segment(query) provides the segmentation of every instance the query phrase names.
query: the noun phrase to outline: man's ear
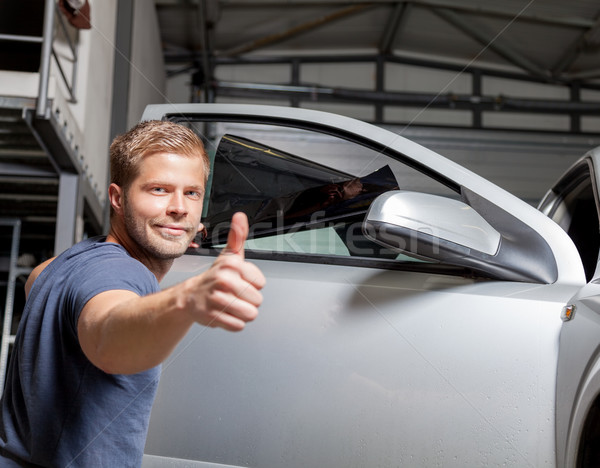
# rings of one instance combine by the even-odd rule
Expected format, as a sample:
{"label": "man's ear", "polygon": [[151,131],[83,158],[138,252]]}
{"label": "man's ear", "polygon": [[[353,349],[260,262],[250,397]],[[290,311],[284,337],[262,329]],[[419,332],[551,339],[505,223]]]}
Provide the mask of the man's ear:
{"label": "man's ear", "polygon": [[111,183],[108,189],[108,192],[110,204],[115,213],[122,213],[123,209],[123,203],[124,193],[122,188],[115,183]]}

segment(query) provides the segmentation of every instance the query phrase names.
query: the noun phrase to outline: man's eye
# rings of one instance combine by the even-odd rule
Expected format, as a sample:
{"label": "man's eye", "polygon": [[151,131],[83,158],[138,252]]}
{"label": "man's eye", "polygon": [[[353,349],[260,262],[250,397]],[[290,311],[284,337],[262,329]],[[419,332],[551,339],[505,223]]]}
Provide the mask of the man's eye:
{"label": "man's eye", "polygon": [[188,196],[189,196],[193,198],[201,198],[201,193],[197,191],[189,191],[187,192]]}
{"label": "man's eye", "polygon": [[160,187],[155,187],[151,189],[152,192],[157,193],[164,193],[167,191],[164,188]]}

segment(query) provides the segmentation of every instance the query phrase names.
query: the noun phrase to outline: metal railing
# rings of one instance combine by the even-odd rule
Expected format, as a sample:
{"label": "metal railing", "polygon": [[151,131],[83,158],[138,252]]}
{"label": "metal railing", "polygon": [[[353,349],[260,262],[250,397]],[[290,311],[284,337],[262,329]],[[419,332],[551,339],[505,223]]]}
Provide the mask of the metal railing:
{"label": "metal railing", "polygon": [[16,284],[17,277],[22,274],[29,274],[32,269],[18,267],[17,262],[19,251],[21,224],[20,219],[4,219],[0,218],[0,226],[4,226],[12,229],[12,238],[8,269],[8,279],[6,285],[6,295],[1,337],[0,344],[0,397],[3,390],[5,381],[10,347],[14,342],[15,337],[12,333],[13,323],[14,304]]}
{"label": "metal railing", "polygon": [[[0,34],[0,41],[26,42],[31,43],[38,43],[42,44],[39,74],[38,96],[36,110],[37,117],[47,117],[49,113],[49,107],[48,97],[51,61],[53,56],[61,78],[68,91],[70,102],[76,102],[76,91],[75,89],[78,58],[77,45],[72,41],[63,17],[60,13],[56,14],[57,4],[55,0],[45,0],[45,5],[43,23],[43,31],[42,36],[35,36],[8,34]],[[54,47],[54,35],[55,15],[58,19],[57,24],[60,26],[65,37],[72,55],[73,66],[70,81],[67,77],[63,67],[59,56]],[[15,22],[19,19],[15,17]]]}

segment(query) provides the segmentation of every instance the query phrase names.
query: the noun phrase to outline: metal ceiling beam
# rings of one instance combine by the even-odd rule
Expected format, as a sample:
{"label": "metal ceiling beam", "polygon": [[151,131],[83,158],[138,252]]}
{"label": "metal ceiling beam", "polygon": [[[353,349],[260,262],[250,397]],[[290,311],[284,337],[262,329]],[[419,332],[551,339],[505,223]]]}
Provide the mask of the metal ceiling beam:
{"label": "metal ceiling beam", "polygon": [[[298,64],[337,63],[371,63],[376,64],[382,55],[372,54],[338,55],[323,54],[325,55],[306,55],[290,57],[286,56],[261,56],[253,55],[241,57],[215,57],[215,66],[226,65],[262,65],[285,64],[292,66],[294,62]],[[390,63],[430,68],[441,70],[470,73],[480,73],[484,76],[510,79],[536,83],[548,83],[547,77],[538,78],[524,72],[502,70],[480,64],[472,64],[467,68],[461,63],[419,58],[396,54],[384,56],[385,63]],[[165,54],[165,61],[168,65],[201,60],[198,53],[187,52],[189,53],[176,55],[170,54]],[[589,76],[564,75],[560,77],[563,84],[576,79],[594,78],[599,76],[600,70],[586,72]],[[580,82],[582,89],[600,90],[600,84],[592,82]],[[186,69],[167,70],[169,76],[185,72]],[[192,66],[186,70],[192,70]]]}
{"label": "metal ceiling beam", "polygon": [[590,115],[600,115],[600,102],[567,101],[540,99],[530,99],[514,98],[502,95],[494,96],[479,96],[452,93],[442,94],[437,93],[383,92],[360,89],[339,88],[316,86],[301,86],[248,83],[217,81],[214,86],[218,93],[224,95],[242,97],[278,97],[299,98],[309,101],[346,102],[362,102],[371,104],[380,103],[413,107],[423,107],[477,110],[559,114],[576,113]]}
{"label": "metal ceiling beam", "polygon": [[591,46],[597,46],[599,41],[598,36],[600,33],[600,17],[598,17],[592,27],[591,27],[578,37],[578,39],[571,44],[563,54],[559,60],[552,69],[552,75],[559,76],[571,67],[571,66],[583,52]]}
{"label": "metal ceiling beam", "polygon": [[551,80],[550,73],[501,41],[498,36],[479,27],[471,20],[467,20],[458,15],[454,11],[444,8],[433,8],[430,10],[443,19],[474,39],[486,48],[492,50],[504,58],[511,63],[539,78],[549,81]]}
{"label": "metal ceiling beam", "polygon": [[384,29],[379,45],[379,52],[383,54],[391,53],[393,45],[411,9],[411,4],[404,1],[400,1],[395,4],[392,13]]}
{"label": "metal ceiling beam", "polygon": [[268,35],[258,39],[229,49],[220,53],[219,55],[226,56],[238,56],[265,47],[275,44],[331,23],[336,20],[360,13],[374,6],[368,3],[362,3],[340,9],[332,13],[301,24],[281,32]]}
{"label": "metal ceiling beam", "polygon": [[473,4],[473,2],[462,2],[454,0],[410,0],[413,4],[427,7],[444,8],[456,11],[460,11],[485,16],[496,17],[511,20],[517,19],[523,21],[560,26],[583,28],[591,27],[594,22],[587,18],[575,17],[560,17],[532,14],[521,10],[509,11],[505,8],[496,8],[488,6],[482,7]]}
{"label": "metal ceiling beam", "polygon": [[[408,0],[409,3],[426,7],[440,7],[460,11],[474,13],[479,15],[496,17],[508,19],[513,19],[518,15],[520,20],[537,23],[580,28],[591,28],[595,22],[588,18],[569,16],[558,17],[517,11],[510,11],[505,8],[479,4],[475,5],[471,2],[466,2],[458,0]],[[348,0],[284,0],[220,0],[221,8],[240,8],[293,7],[333,7],[355,3]],[[396,4],[398,0],[370,0],[370,3],[377,5]],[[164,2],[154,0],[158,6]],[[165,6],[172,4],[172,2],[165,2]]]}
{"label": "metal ceiling beam", "polygon": [[592,69],[594,70],[589,70],[576,73],[563,74],[561,78],[565,80],[572,81],[576,81],[594,79],[600,78],[600,69]]}

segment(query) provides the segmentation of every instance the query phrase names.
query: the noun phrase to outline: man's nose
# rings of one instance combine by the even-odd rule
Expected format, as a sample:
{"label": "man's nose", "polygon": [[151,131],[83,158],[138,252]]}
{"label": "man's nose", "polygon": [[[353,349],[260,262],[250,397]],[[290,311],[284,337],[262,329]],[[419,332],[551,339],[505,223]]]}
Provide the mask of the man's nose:
{"label": "man's nose", "polygon": [[182,192],[175,191],[171,196],[169,201],[168,212],[169,214],[184,215],[188,213],[187,207],[185,201],[185,197]]}

